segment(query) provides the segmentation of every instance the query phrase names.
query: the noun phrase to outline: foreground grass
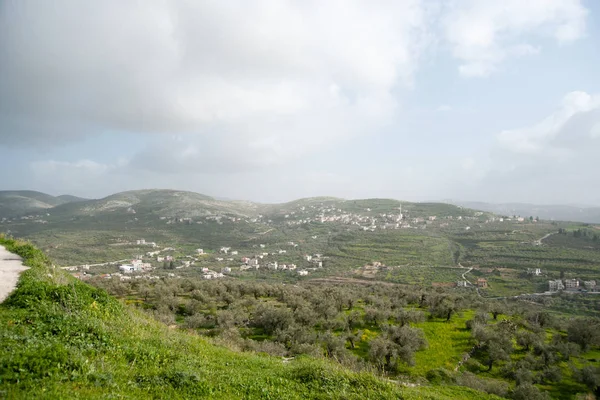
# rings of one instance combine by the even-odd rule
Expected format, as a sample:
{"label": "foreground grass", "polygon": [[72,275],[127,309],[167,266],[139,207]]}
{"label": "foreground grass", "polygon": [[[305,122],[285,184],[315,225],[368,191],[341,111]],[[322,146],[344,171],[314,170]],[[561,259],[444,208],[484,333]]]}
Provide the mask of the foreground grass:
{"label": "foreground grass", "polygon": [[485,394],[457,386],[405,388],[367,373],[351,372],[334,363],[303,357],[285,364],[280,359],[262,355],[236,352],[217,346],[195,335],[169,328],[124,305],[101,290],[80,282],[54,268],[46,256],[29,244],[0,237],[0,243],[13,252],[22,256],[31,268],[22,275],[17,289],[0,307],[0,398],[176,398],[321,399],[390,399],[394,398],[419,399],[489,398]]}

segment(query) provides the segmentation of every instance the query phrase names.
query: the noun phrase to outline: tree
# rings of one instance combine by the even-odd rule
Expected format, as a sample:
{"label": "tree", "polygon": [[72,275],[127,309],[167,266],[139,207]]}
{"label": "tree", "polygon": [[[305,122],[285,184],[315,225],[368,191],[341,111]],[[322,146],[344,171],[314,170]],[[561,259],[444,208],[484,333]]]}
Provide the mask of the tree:
{"label": "tree", "polygon": [[355,349],[356,345],[356,343],[360,341],[362,337],[364,331],[360,330],[355,331],[357,332],[352,332],[351,330],[347,330],[345,336],[347,341],[349,342],[352,349]]}
{"label": "tree", "polygon": [[501,361],[506,361],[510,360],[510,355],[513,351],[512,341],[513,335],[513,326],[503,321],[491,327],[485,327],[477,326],[472,330],[472,334],[477,342],[488,367],[488,371],[492,370],[494,363]]}
{"label": "tree", "polygon": [[253,325],[264,329],[265,333],[272,334],[278,329],[284,329],[293,322],[293,318],[291,312],[288,308],[275,307],[271,305],[266,305],[262,304],[257,307],[257,309],[252,319]]}
{"label": "tree", "polygon": [[407,309],[400,309],[395,316],[396,321],[402,326],[406,325],[410,323],[417,323],[425,321],[425,316],[422,311]]}
{"label": "tree", "polygon": [[347,351],[345,347],[345,338],[334,334],[330,331],[326,331],[325,333],[319,336],[320,341],[323,343],[325,351],[326,356],[329,358],[333,358],[339,360],[347,356]]}
{"label": "tree", "polygon": [[494,320],[497,320],[498,315],[503,315],[507,313],[508,306],[506,302],[494,301],[494,302],[490,304],[489,309],[490,313],[491,313]]}
{"label": "tree", "polygon": [[584,367],[579,370],[574,371],[574,376],[577,381],[585,385],[593,392],[597,391],[600,385],[600,370],[597,368],[589,365]]}
{"label": "tree", "polygon": [[394,371],[396,369],[398,362],[402,361],[408,365],[414,365],[414,353],[418,350],[427,347],[427,342],[421,330],[407,326],[400,327],[396,326],[387,326],[384,330],[378,337],[370,342],[369,357],[374,363],[384,370]]}
{"label": "tree", "polygon": [[579,318],[572,320],[567,330],[567,337],[569,341],[579,344],[583,351],[587,351],[590,346],[599,345],[600,343],[600,319],[589,319]]}
{"label": "tree", "polygon": [[525,351],[529,351],[532,348],[542,343],[542,339],[536,334],[532,332],[523,330],[517,333],[516,337],[516,341],[519,346],[523,347]]}
{"label": "tree", "polygon": [[519,385],[513,390],[511,398],[515,400],[544,400],[551,399],[547,392],[543,392],[533,385],[529,383]]}

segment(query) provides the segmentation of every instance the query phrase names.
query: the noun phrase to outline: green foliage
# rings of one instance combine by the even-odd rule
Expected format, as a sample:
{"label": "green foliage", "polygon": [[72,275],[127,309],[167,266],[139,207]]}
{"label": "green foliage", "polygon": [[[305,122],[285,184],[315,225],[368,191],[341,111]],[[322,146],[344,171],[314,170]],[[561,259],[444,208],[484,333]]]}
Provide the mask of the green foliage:
{"label": "green foliage", "polygon": [[329,362],[303,357],[286,365],[278,359],[250,354],[241,354],[215,345],[194,335],[170,329],[122,305],[100,289],[90,287],[54,269],[46,257],[28,244],[0,238],[0,244],[23,256],[31,269],[22,275],[19,285],[9,301],[0,305],[0,377],[0,393],[8,398],[99,398],[114,397],[141,398],[203,398],[320,399],[407,398],[451,398],[459,394],[464,398],[481,398],[480,394],[465,389],[451,390],[401,388],[365,372],[355,373]]}

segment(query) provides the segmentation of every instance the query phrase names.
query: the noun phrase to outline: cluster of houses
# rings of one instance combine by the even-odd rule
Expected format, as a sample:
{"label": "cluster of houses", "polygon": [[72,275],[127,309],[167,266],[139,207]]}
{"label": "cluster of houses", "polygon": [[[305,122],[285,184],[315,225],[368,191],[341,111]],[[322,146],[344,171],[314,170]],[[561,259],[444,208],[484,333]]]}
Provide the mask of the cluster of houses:
{"label": "cluster of houses", "polygon": [[550,292],[565,291],[577,292],[581,291],[592,292],[600,292],[600,288],[597,284],[595,280],[584,281],[576,278],[571,279],[567,279],[561,280],[562,279],[552,280],[548,281],[549,289]]}
{"label": "cluster of houses", "polygon": [[357,226],[359,230],[374,232],[378,230],[417,228],[424,229],[429,225],[434,224],[444,227],[448,226],[450,222],[437,222],[442,219],[449,221],[454,220],[458,221],[467,220],[479,220],[483,213],[478,211],[472,216],[453,216],[439,217],[435,215],[424,217],[418,217],[412,218],[408,215],[403,213],[401,205],[396,211],[387,213],[373,214],[370,208],[365,209],[366,213],[344,211],[340,208],[322,205],[301,206],[297,210],[284,215],[287,225],[292,226],[306,224],[311,222],[330,223],[334,223]]}
{"label": "cluster of houses", "polygon": [[[241,258],[242,265],[240,267],[240,271],[246,271],[252,269],[258,270],[261,266],[260,261],[266,256],[270,253],[262,253],[252,258],[246,257]],[[273,271],[296,271],[297,269],[297,265],[292,263],[283,263],[276,261],[271,261],[266,264],[266,269]],[[308,275],[308,271],[303,269],[297,271],[299,275]],[[319,266],[322,267],[322,261],[319,261]],[[272,255],[281,254],[283,253],[271,253]]]}
{"label": "cluster of houses", "polygon": [[205,267],[205,268],[202,269],[203,276],[202,274],[203,279],[209,280],[214,279],[218,279],[223,278],[225,277],[224,272],[231,272],[231,268],[225,268],[224,267],[223,272],[217,272]]}
{"label": "cluster of houses", "polygon": [[140,245],[153,247],[153,248],[157,247],[157,244],[154,242],[146,242],[146,240],[144,239],[137,239],[136,241],[136,245]]}
{"label": "cluster of houses", "polygon": [[141,272],[148,271],[152,269],[152,265],[149,263],[145,263],[140,259],[133,259],[135,260],[131,260],[131,262],[127,264],[123,264],[119,266],[119,270],[123,273],[129,274],[135,272]]}

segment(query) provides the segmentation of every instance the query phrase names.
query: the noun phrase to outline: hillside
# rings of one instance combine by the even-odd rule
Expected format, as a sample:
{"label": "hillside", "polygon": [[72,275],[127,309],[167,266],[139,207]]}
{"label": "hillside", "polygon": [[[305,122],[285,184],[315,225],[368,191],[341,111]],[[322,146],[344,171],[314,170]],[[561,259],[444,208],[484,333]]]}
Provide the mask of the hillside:
{"label": "hillside", "polygon": [[353,372],[326,361],[303,357],[285,363],[279,358],[251,353],[239,353],[219,346],[194,334],[169,328],[124,305],[103,291],[76,280],[54,268],[47,257],[29,244],[0,238],[0,243],[25,259],[25,264],[32,267],[22,275],[18,287],[0,307],[0,339],[4,345],[0,348],[0,393],[9,398],[98,398],[115,397],[138,398],[172,398],[321,399],[399,399],[452,399],[456,398],[473,399],[493,398],[474,390],[456,386],[427,386],[407,388],[365,372]]}
{"label": "hillside", "polygon": [[0,218],[25,215],[24,214],[41,212],[72,200],[68,197],[56,197],[36,191],[0,191]]}

